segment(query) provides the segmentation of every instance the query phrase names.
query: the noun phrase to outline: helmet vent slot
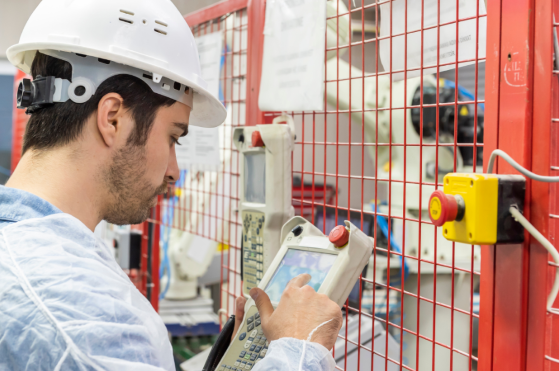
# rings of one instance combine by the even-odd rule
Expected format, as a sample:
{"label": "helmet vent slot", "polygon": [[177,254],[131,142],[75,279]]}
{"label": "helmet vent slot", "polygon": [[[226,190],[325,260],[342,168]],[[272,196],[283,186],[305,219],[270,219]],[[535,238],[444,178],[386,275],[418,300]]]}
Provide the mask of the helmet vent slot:
{"label": "helmet vent slot", "polygon": [[119,20],[126,23],[133,24],[133,21],[131,20],[126,19],[122,18],[119,18]]}
{"label": "helmet vent slot", "polygon": [[174,82],[174,89],[178,91],[180,91],[181,87],[181,84],[178,82]]}
{"label": "helmet vent slot", "polygon": [[155,20],[155,23],[161,25],[165,27],[168,27],[168,24],[164,22],[157,20]]}
{"label": "helmet vent slot", "polygon": [[78,53],[75,53],[76,55],[83,58],[88,57],[86,55]]}
{"label": "helmet vent slot", "polygon": [[154,29],[155,32],[165,35],[167,35],[167,32],[156,28],[157,29]]}
{"label": "helmet vent slot", "polygon": [[110,60],[99,58],[98,57],[98,61],[101,63],[106,64],[110,64]]}
{"label": "helmet vent slot", "polygon": [[185,89],[185,94],[189,95],[190,91],[190,88],[186,86]]}
{"label": "helmet vent slot", "polygon": [[133,16],[134,16],[134,12],[122,9],[120,9],[120,12],[126,14]]}
{"label": "helmet vent slot", "polygon": [[153,79],[153,76],[148,74],[143,74],[143,77],[151,80]]}

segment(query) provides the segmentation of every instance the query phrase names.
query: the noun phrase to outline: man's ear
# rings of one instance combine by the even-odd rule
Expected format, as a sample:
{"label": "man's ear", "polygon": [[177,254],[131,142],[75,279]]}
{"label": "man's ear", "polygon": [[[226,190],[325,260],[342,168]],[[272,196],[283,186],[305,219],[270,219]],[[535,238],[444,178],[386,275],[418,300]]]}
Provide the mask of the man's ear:
{"label": "man's ear", "polygon": [[98,105],[97,116],[97,127],[101,137],[107,147],[113,147],[118,137],[124,131],[123,122],[123,117],[125,113],[123,102],[123,98],[117,93],[109,93],[102,97]]}

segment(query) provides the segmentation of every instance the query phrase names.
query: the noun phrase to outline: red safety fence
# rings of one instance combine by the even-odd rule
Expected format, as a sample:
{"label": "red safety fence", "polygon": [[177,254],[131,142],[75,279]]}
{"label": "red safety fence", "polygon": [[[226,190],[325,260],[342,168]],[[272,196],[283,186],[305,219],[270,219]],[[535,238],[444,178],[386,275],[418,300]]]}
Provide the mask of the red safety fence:
{"label": "red safety fence", "polygon": [[[343,308],[346,322],[333,352],[339,369],[412,370],[472,370],[478,367],[479,303],[482,254],[481,247],[447,242],[429,220],[427,206],[429,195],[441,185],[443,176],[450,171],[482,172],[484,112],[483,81],[485,47],[481,50],[478,30],[485,29],[486,19],[483,3],[473,5],[467,14],[460,14],[455,2],[454,11],[443,20],[436,18],[425,25],[421,14],[418,26],[412,22],[408,31],[407,11],[402,12],[402,21],[383,29],[381,12],[388,20],[395,5],[409,2],[335,2],[327,14],[327,30],[335,36],[325,44],[325,111],[287,112],[295,118],[297,136],[293,159],[293,204],[297,212],[326,232],[347,218],[376,240],[376,250],[354,293]],[[186,183],[181,188],[192,200],[176,209],[185,221],[195,219],[212,227],[188,224],[189,231],[229,246],[229,254],[222,254],[221,307],[231,314],[235,297],[240,295],[240,225],[237,213],[239,198],[238,152],[231,145],[231,130],[237,126],[270,123],[279,113],[258,111],[263,45],[265,1],[227,1],[186,16],[196,37],[221,30],[224,36],[223,101],[231,113],[222,132],[222,164],[214,183],[205,188]],[[408,64],[406,43],[408,38],[421,45],[435,39],[438,46],[441,30],[456,35],[465,24],[471,29],[469,53],[463,54],[447,40],[452,53],[441,57],[435,46],[434,58]],[[194,199],[204,200],[208,205],[227,204],[218,208],[194,206]],[[431,1],[435,7],[449,7],[446,2]],[[197,177],[212,177],[211,172],[198,172]],[[399,60],[392,55],[397,50],[403,53]],[[387,51],[389,56],[382,61],[380,54]],[[466,67],[468,75],[455,67]],[[221,227],[224,232],[214,235]]]}

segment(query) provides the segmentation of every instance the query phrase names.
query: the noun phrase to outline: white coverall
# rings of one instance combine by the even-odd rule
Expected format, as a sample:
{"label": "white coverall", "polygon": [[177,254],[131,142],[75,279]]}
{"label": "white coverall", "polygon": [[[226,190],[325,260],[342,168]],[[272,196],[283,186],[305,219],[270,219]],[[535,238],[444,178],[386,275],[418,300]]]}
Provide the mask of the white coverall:
{"label": "white coverall", "polygon": [[[171,346],[165,325],[144,296],[138,291],[115,261],[109,248],[76,218],[64,213],[58,213],[40,217],[32,217],[1,226],[0,236],[0,370],[133,370],[138,371],[175,370]],[[252,370],[298,370],[303,341],[285,338],[271,342],[267,356]],[[302,368],[307,371],[332,370],[336,367],[332,356],[324,347],[315,343],[308,343]],[[38,198],[25,192],[12,189],[10,193],[21,193],[25,204],[25,198]],[[2,194],[8,188],[0,186],[0,206],[4,206]]]}

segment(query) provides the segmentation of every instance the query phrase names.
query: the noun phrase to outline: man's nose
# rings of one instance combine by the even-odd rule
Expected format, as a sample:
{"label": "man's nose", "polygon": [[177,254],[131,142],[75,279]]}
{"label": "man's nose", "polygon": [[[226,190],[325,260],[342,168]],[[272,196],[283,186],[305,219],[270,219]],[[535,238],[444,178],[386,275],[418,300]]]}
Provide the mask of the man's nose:
{"label": "man's nose", "polygon": [[179,179],[180,173],[176,156],[176,151],[175,153],[174,147],[169,157],[169,160],[166,173],[165,174],[166,178],[171,182],[175,182]]}

